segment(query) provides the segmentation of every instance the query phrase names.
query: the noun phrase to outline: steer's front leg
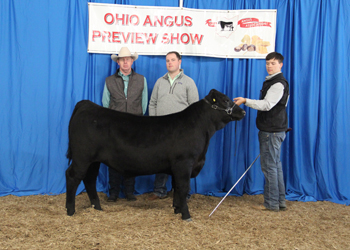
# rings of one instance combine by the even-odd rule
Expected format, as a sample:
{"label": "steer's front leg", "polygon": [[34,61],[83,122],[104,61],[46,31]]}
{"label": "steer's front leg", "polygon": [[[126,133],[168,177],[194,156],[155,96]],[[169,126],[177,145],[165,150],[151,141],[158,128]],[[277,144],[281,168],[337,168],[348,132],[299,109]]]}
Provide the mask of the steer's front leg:
{"label": "steer's front leg", "polygon": [[180,200],[180,207],[179,209],[182,215],[182,220],[191,221],[192,221],[188,208],[186,197],[187,197],[187,191],[182,192],[182,191],[179,192]]}
{"label": "steer's front leg", "polygon": [[174,174],[173,178],[175,179],[174,199],[173,203],[174,207],[174,212],[175,214],[180,213],[182,214],[182,219],[187,221],[191,221],[191,217],[188,209],[187,202],[186,198],[189,191],[190,181],[190,176],[189,172],[188,175],[184,177],[184,172],[178,171],[182,174]]}

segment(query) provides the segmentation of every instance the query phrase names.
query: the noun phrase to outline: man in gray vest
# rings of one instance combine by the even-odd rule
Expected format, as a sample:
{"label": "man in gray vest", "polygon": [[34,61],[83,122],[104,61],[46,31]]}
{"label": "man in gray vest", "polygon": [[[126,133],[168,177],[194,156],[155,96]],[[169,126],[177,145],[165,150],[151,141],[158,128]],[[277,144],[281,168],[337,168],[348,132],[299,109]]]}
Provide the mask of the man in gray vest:
{"label": "man in gray vest", "polygon": [[[112,60],[116,62],[119,66],[115,74],[106,78],[102,100],[103,107],[108,108],[122,112],[125,112],[137,115],[144,115],[146,111],[148,102],[148,91],[146,78],[142,75],[136,73],[131,67],[134,61],[136,61],[138,57],[137,53],[132,54],[127,47],[122,47],[119,52],[118,56],[114,55],[111,56]],[[115,202],[118,198],[121,187],[123,177],[113,169],[109,167],[109,196],[108,201]],[[135,177],[131,178],[123,178],[124,193],[128,201],[132,201],[136,200],[134,193]]]}
{"label": "man in gray vest", "polygon": [[278,212],[286,209],[285,188],[282,169],[282,165],[280,159],[281,145],[285,138],[288,127],[288,119],[286,109],[289,97],[289,85],[281,70],[284,58],[280,53],[273,52],[266,55],[266,68],[268,75],[266,77],[260,92],[260,99],[256,100],[240,97],[234,98],[235,103],[238,105],[244,104],[249,107],[258,110],[256,121],[256,125],[259,130],[260,160],[261,164],[261,168],[265,178],[264,195],[264,206],[255,207],[258,209]]}

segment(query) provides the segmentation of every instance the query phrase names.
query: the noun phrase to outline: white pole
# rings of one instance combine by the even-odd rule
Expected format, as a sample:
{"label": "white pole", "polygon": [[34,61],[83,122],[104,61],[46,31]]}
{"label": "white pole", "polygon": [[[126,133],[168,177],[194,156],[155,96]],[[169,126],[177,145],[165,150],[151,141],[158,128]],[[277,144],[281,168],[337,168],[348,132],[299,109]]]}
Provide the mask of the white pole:
{"label": "white pole", "polygon": [[183,0],[179,0],[179,7],[182,8],[183,6]]}
{"label": "white pole", "polygon": [[214,209],[209,216],[210,217],[220,205],[223,201],[233,189],[243,177],[252,166],[258,158],[261,155],[259,154],[253,162],[243,174],[233,186],[227,193],[219,203]]}

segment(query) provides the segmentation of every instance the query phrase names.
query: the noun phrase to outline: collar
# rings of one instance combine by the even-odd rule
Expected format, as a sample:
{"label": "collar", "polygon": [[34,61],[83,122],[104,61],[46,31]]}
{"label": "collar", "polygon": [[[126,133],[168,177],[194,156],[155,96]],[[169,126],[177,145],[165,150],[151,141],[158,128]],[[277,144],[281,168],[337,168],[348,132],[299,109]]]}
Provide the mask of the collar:
{"label": "collar", "polygon": [[118,69],[117,74],[118,75],[122,77],[130,77],[130,76],[133,72],[132,68],[130,74],[126,75],[123,74],[120,70],[121,69]]}
{"label": "collar", "polygon": [[280,72],[282,71],[275,73],[276,74],[266,76],[265,79],[265,80],[269,80],[275,76],[283,72]]}
{"label": "collar", "polygon": [[182,72],[180,71],[172,80],[171,75],[170,77],[169,73],[168,71],[168,76],[169,80],[174,81],[180,76]]}
{"label": "collar", "polygon": [[[180,73],[177,75],[176,76],[174,79],[179,78],[181,78],[183,73],[184,73],[183,69],[180,69]],[[163,76],[163,77],[168,80],[169,79],[171,79],[168,72]]]}

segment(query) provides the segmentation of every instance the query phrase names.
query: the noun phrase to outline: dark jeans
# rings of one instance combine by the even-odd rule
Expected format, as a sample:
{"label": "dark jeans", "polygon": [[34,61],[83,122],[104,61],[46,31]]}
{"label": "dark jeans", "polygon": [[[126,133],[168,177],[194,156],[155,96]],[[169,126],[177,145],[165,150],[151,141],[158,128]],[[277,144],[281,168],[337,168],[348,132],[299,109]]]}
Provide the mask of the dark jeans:
{"label": "dark jeans", "polygon": [[[154,185],[154,191],[153,193],[162,198],[167,196],[167,188],[166,184],[168,179],[168,175],[166,174],[156,174]],[[189,199],[191,197],[190,190],[189,190],[187,194],[187,199]]]}
{"label": "dark jeans", "polygon": [[285,138],[285,132],[280,132],[270,133],[261,131],[259,132],[260,154],[260,160],[262,172],[263,172],[265,177],[264,196],[264,206],[269,209],[277,210],[280,208],[286,207],[285,192],[285,188],[283,176],[282,165],[280,160],[281,146]]}
{"label": "dark jeans", "polygon": [[122,183],[124,187],[124,195],[130,195],[134,193],[135,177],[127,178],[125,178],[115,170],[111,168],[109,168],[109,187],[110,185],[109,192],[109,196],[114,195],[118,197],[121,189]]}
{"label": "dark jeans", "polygon": [[157,196],[162,197],[168,196],[167,195],[167,189],[166,184],[168,179],[168,175],[166,174],[156,174],[154,185],[154,192]]}

